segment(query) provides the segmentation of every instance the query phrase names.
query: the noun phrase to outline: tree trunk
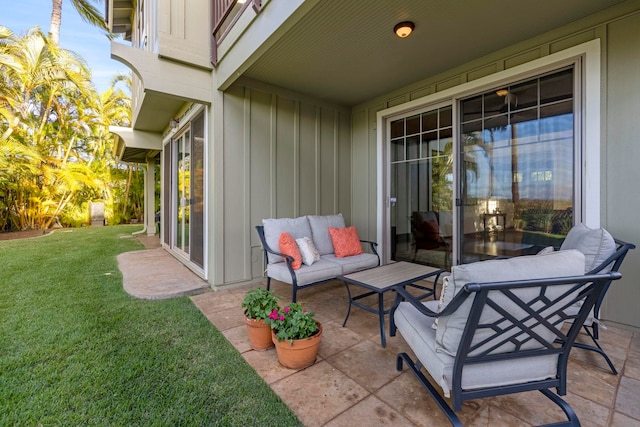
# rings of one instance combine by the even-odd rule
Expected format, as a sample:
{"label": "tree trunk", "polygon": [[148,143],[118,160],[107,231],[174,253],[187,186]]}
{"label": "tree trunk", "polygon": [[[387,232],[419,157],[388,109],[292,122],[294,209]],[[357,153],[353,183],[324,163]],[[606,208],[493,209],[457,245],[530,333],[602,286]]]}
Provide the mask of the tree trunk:
{"label": "tree trunk", "polygon": [[49,36],[51,41],[59,45],[59,38],[61,22],[62,8],[62,0],[52,0],[52,9],[50,25]]}

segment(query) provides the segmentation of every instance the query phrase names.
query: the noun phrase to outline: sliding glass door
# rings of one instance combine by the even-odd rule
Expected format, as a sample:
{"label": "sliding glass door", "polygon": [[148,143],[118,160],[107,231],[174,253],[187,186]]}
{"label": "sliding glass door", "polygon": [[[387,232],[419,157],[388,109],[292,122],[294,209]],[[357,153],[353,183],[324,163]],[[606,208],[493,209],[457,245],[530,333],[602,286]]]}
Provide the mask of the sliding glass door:
{"label": "sliding glass door", "polygon": [[163,162],[164,170],[163,176],[164,184],[163,197],[164,211],[163,241],[167,247],[199,269],[204,270],[205,248],[205,205],[204,201],[205,185],[205,120],[204,111],[197,115],[165,145]]}
{"label": "sliding glass door", "polygon": [[453,264],[466,263],[505,255],[515,256],[535,253],[547,246],[558,247],[573,224],[580,185],[580,147],[576,133],[580,118],[576,116],[578,85],[573,66],[452,100],[449,104],[436,106],[389,120],[387,153],[389,178],[388,211],[390,258],[449,268]]}

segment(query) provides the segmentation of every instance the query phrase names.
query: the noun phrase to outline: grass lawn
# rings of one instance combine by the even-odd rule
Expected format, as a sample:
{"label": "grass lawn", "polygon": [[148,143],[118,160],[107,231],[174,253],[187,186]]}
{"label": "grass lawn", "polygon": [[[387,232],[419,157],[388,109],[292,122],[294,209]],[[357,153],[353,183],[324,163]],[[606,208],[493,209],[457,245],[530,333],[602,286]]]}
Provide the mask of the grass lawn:
{"label": "grass lawn", "polygon": [[45,237],[0,242],[0,425],[100,425],[146,426],[161,425],[280,426],[301,425],[295,416],[187,297],[160,301],[137,300],[125,293],[115,257],[119,253],[143,248],[135,239],[119,237],[140,229],[139,225],[61,230]]}

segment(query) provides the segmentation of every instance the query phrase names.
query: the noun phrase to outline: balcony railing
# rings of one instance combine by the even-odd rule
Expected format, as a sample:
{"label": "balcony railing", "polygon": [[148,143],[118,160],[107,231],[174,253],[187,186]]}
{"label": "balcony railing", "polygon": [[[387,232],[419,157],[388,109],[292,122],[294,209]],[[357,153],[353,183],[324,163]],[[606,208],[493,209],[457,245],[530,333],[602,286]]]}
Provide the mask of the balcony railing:
{"label": "balcony railing", "polygon": [[262,0],[211,0],[211,26],[212,30],[211,51],[211,62],[214,66],[218,63],[217,50],[220,43],[235,23],[244,10],[250,3],[257,14],[262,6]]}

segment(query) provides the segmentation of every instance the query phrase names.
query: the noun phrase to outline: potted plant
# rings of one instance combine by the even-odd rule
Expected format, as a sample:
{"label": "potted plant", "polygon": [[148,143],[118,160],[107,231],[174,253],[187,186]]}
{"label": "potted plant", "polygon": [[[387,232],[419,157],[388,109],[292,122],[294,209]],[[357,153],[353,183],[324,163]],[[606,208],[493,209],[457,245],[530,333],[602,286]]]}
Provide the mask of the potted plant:
{"label": "potted plant", "polygon": [[272,340],[276,347],[279,363],[286,367],[293,369],[300,369],[311,365],[315,362],[322,333],[322,325],[313,319],[314,313],[306,309],[303,303],[294,302],[280,309],[273,310],[266,321],[271,326]]}
{"label": "potted plant", "polygon": [[278,309],[278,298],[272,291],[261,288],[256,288],[247,292],[243,300],[242,305],[244,309],[244,318],[252,348],[256,350],[265,350],[273,346],[270,326],[264,322],[272,312]]}

